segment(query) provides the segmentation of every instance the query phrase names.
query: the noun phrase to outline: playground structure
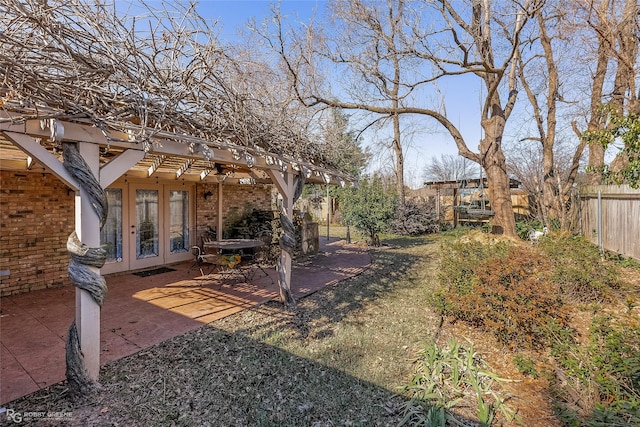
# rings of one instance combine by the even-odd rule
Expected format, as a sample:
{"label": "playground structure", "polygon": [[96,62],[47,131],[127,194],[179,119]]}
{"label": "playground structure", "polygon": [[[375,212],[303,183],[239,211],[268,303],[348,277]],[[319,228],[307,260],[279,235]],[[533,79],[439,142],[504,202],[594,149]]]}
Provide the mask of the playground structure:
{"label": "playground structure", "polygon": [[[459,225],[481,225],[489,222],[495,214],[492,208],[491,201],[488,196],[487,182],[486,178],[475,179],[434,182],[426,182],[421,196],[434,197],[438,214],[442,221],[451,223],[455,227]],[[510,185],[512,192],[511,196],[514,212],[518,216],[530,216],[530,209],[529,196],[520,189],[520,183],[512,178]]]}

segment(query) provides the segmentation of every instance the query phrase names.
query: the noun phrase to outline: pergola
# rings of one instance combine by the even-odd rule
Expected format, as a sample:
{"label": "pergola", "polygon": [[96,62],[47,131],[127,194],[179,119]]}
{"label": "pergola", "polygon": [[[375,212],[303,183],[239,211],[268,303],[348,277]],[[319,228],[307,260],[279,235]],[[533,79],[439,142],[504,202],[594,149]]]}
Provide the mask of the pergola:
{"label": "pergola", "polygon": [[281,215],[284,233],[280,240],[283,249],[278,265],[281,298],[287,304],[293,304],[290,290],[293,205],[305,182],[343,184],[352,178],[333,169],[327,155],[297,125],[290,101],[273,95],[279,90],[268,68],[256,62],[235,60],[217,43],[210,28],[191,8],[152,15],[144,32],[136,32],[136,20],[127,23],[106,5],[51,0],[47,2],[31,0],[24,2],[2,2],[0,71],[0,153],[3,169],[24,170],[41,166],[55,175],[75,192],[75,232],[67,242],[71,258],[69,273],[76,288],[76,322],[70,329],[67,345],[67,376],[71,388],[84,395],[98,378],[100,346],[100,311],[105,285],[99,270],[105,259],[100,247],[100,229],[107,215],[104,189],[124,174],[133,177],[156,177],[194,182],[216,182],[221,173],[230,182],[275,185],[283,200]]}
{"label": "pergola", "polygon": [[[63,181],[76,195],[75,232],[85,251],[100,247],[101,217],[96,210],[92,187],[85,182],[86,178],[76,175],[66,167],[63,145],[70,144],[77,147],[77,151],[100,188],[104,189],[125,173],[129,176],[142,177],[159,176],[198,182],[217,181],[221,170],[230,181],[244,181],[250,184],[274,184],[283,199],[282,218],[292,218],[293,204],[304,181],[338,185],[350,180],[348,176],[309,162],[296,161],[285,156],[240,146],[227,142],[211,142],[190,136],[159,132],[145,145],[130,141],[131,132],[142,131],[134,125],[126,125],[124,130],[104,130],[85,122],[47,118],[43,111],[25,111],[6,102],[0,114],[0,151],[3,169],[28,170],[39,164]],[[100,347],[100,308],[102,295],[92,289],[93,284],[79,284],[76,293],[76,320],[78,339],[87,373],[94,380],[98,379]],[[292,257],[283,244],[283,248],[279,267],[279,282],[281,298],[286,305],[293,302],[290,291]],[[99,267],[89,264],[86,268],[99,277]],[[219,229],[222,229],[222,214],[218,213]],[[220,199],[222,186],[218,186]],[[80,278],[86,282],[93,279]]]}

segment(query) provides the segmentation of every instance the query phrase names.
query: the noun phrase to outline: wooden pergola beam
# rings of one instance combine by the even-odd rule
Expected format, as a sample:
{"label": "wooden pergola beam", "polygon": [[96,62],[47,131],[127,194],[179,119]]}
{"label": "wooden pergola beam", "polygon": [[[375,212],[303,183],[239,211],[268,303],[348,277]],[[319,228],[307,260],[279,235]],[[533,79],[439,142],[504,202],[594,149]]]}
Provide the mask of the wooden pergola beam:
{"label": "wooden pergola beam", "polygon": [[34,138],[29,135],[13,132],[3,132],[4,136],[11,141],[31,157],[35,159],[42,164],[69,187],[75,191],[79,190],[78,183],[64,167],[57,157],[55,156],[37,142]]}
{"label": "wooden pergola beam", "polygon": [[131,149],[124,151],[100,168],[100,184],[102,188],[106,188],[145,157],[144,151],[140,150],[133,150]]}
{"label": "wooden pergola beam", "polygon": [[[310,178],[311,181],[321,182],[325,179],[323,175],[329,175],[332,184],[339,185],[341,180],[350,181],[349,177],[343,176],[322,166],[286,159],[281,156],[259,150],[232,144],[231,142],[215,143],[186,135],[171,134],[167,132],[156,132],[156,136],[152,136],[146,152],[161,156],[172,157],[177,156],[187,159],[203,159],[202,151],[193,149],[193,145],[204,145],[216,162],[261,170],[275,170],[292,169],[294,164],[303,165],[314,172]],[[62,126],[64,130],[64,141],[87,142],[105,146],[142,151],[142,144],[131,140],[131,133],[113,130],[104,131],[92,125],[54,119],[41,120],[35,119],[22,120],[20,115],[12,115],[4,111],[0,111],[0,132],[12,132],[22,134],[27,134],[34,138],[50,139],[55,132],[56,126]]]}

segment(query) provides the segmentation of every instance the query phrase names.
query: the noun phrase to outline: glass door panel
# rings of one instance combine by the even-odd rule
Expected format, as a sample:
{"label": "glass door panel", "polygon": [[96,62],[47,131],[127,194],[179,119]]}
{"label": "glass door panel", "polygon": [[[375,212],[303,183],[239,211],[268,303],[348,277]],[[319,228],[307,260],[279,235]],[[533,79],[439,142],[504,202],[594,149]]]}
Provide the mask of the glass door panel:
{"label": "glass door panel", "polygon": [[123,235],[122,196],[122,189],[117,188],[113,189],[106,189],[106,193],[108,204],[108,210],[107,219],[105,224],[101,231],[101,246],[106,252],[106,263],[118,262],[122,262],[123,258]]}
{"label": "glass door panel", "polygon": [[164,254],[165,262],[169,263],[185,261],[194,259],[191,251],[191,240],[192,236],[190,232],[193,226],[195,210],[193,205],[194,201],[193,195],[194,191],[193,186],[177,185],[165,185],[164,197],[166,201],[164,208],[165,221],[164,219],[166,241],[164,249]]}
{"label": "glass door panel", "polygon": [[136,223],[135,227],[136,239],[136,260],[151,258],[159,256],[159,194],[158,190],[136,189],[135,196]]}
{"label": "glass door panel", "polygon": [[170,254],[184,253],[189,251],[189,191],[170,190],[169,193],[169,246]]}

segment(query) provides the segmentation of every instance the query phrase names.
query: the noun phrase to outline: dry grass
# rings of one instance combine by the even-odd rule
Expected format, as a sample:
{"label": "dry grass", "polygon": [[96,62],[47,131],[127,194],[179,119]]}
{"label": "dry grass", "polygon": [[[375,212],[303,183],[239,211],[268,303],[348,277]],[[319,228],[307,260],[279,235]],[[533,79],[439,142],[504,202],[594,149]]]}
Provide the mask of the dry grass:
{"label": "dry grass", "polygon": [[397,425],[401,417],[398,409],[404,399],[395,392],[407,379],[412,371],[412,357],[422,341],[434,339],[440,320],[428,307],[427,299],[432,290],[429,286],[438,245],[425,238],[387,240],[388,246],[372,252],[373,266],[360,276],[325,289],[299,301],[296,311],[288,311],[275,302],[234,315],[107,365],[101,371],[102,391],[90,401],[77,405],[68,400],[64,382],[11,403],[17,411],[74,411],[72,425],[239,425],[315,425]]}
{"label": "dry grass", "polygon": [[[494,374],[516,381],[506,383],[500,393],[508,398],[507,403],[527,426],[549,426],[560,425],[552,413],[548,381],[543,374],[536,379],[522,375],[513,364],[514,354],[487,334],[459,323],[442,322],[428,302],[438,285],[436,281],[441,237],[397,238],[385,237],[381,248],[371,249],[372,267],[363,274],[300,300],[296,309],[288,312],[280,303],[273,302],[236,314],[107,365],[101,371],[102,391],[90,401],[76,405],[68,399],[64,382],[10,403],[14,409],[24,411],[73,411],[73,420],[67,425],[134,426],[334,426],[395,426],[402,420],[401,406],[407,400],[397,392],[408,381],[415,368],[413,361],[425,342],[435,341],[442,345],[452,338],[463,344],[469,340]],[[471,398],[453,410],[469,425],[474,425],[475,409]],[[535,353],[525,353],[542,373],[551,357]],[[345,229],[331,227],[331,234],[344,236]]]}

